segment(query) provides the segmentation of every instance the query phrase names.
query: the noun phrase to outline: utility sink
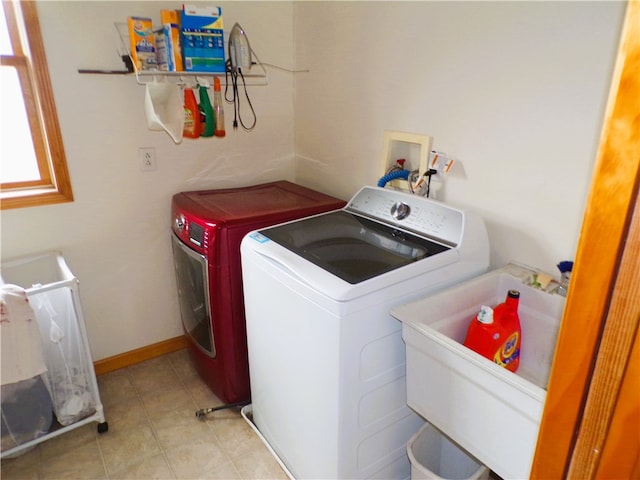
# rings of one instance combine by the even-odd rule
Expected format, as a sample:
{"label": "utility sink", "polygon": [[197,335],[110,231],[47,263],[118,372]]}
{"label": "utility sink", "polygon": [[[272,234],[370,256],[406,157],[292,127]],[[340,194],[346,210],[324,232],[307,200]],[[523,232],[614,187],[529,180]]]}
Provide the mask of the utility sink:
{"label": "utility sink", "polygon": [[[510,264],[440,292],[394,309],[390,313],[402,323],[402,336],[406,344],[407,402],[410,407],[504,479],[520,479],[529,478],[559,326],[564,308],[564,297],[532,287],[527,282],[536,272],[521,266]],[[483,305],[494,306],[503,302],[509,289],[520,290],[519,314],[522,330],[522,344],[520,366],[516,373],[510,372],[462,345],[470,322]]]}

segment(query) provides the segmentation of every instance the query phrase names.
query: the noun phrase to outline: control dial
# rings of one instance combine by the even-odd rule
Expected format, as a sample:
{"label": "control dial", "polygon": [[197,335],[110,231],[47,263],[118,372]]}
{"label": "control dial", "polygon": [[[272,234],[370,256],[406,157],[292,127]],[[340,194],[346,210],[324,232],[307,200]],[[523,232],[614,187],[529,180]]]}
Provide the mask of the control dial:
{"label": "control dial", "polygon": [[396,202],[391,208],[391,214],[393,218],[397,220],[401,220],[405,218],[409,215],[410,211],[409,205],[403,202]]}
{"label": "control dial", "polygon": [[179,215],[175,217],[174,222],[174,226],[175,230],[179,233],[182,233],[185,228],[186,224],[186,219],[183,215]]}

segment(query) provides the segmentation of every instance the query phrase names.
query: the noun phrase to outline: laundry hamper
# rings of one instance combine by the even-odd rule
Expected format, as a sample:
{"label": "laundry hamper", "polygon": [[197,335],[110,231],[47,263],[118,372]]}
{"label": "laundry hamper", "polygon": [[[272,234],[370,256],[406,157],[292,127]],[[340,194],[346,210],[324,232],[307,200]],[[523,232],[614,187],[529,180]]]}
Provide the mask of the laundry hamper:
{"label": "laundry hamper", "polygon": [[97,422],[97,431],[102,434],[108,430],[100,397],[81,306],[77,278],[73,275],[61,253],[57,252],[48,252],[3,262],[0,277],[1,283],[20,287],[24,290],[37,321],[41,336],[46,372],[41,375],[51,398],[54,417],[48,433],[1,452],[0,457],[12,456],[48,439],[92,422]]}

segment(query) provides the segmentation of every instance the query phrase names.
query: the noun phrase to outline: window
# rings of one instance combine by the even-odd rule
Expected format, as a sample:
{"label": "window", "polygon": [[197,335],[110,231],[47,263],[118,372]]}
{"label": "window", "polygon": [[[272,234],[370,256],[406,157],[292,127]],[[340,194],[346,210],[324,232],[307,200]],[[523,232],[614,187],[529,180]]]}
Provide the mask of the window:
{"label": "window", "polygon": [[0,204],[2,209],[32,206],[73,201],[73,196],[57,116],[37,14],[36,3],[32,1],[3,1],[0,12],[0,120]]}

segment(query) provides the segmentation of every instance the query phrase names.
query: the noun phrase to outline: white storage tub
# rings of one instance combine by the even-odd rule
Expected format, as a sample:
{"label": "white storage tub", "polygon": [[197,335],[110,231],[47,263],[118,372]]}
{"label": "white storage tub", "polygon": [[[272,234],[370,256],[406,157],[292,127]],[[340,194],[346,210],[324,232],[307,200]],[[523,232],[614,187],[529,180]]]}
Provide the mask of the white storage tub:
{"label": "white storage tub", "polygon": [[411,480],[443,479],[450,480],[487,480],[489,476],[489,469],[476,460],[439,431],[427,421],[421,428],[410,440],[407,445],[407,452],[411,465]]}
{"label": "white storage tub", "polygon": [[35,255],[2,262],[0,283],[17,285],[24,289],[36,316],[44,347],[45,362],[48,371],[42,375],[53,401],[54,411],[58,421],[53,423],[50,431],[44,435],[0,453],[0,457],[10,457],[27,450],[39,443],[91,422],[98,422],[97,431],[102,434],[108,430],[100,397],[82,311],[77,280],[60,252],[47,252]]}
{"label": "white storage tub", "polygon": [[[406,344],[407,366],[407,401],[409,406],[503,478],[528,478],[530,470],[546,395],[546,389],[564,304],[564,297],[533,288],[523,282],[535,272],[515,265],[508,265],[439,293],[393,309],[391,314],[403,323],[403,338]],[[503,301],[509,288],[521,291],[519,312],[522,328],[522,350],[519,370],[515,375],[462,345],[469,324],[482,305],[494,306]]]}

